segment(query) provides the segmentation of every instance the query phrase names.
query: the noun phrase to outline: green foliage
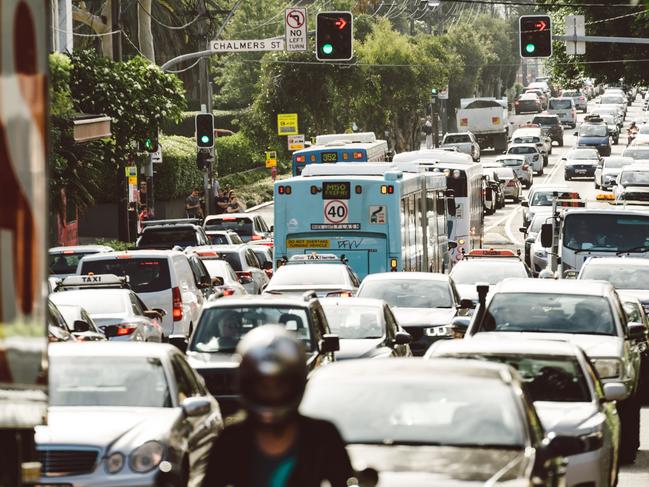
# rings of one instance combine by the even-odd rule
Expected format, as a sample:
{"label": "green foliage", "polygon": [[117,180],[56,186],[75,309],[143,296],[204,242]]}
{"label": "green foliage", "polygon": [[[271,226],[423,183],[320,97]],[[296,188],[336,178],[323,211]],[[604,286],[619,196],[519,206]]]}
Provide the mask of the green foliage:
{"label": "green foliage", "polygon": [[[166,120],[161,127],[161,132],[168,135],[180,135],[188,137],[194,137],[195,129],[195,115],[200,112],[192,111],[186,111],[181,114],[179,120]],[[214,118],[215,128],[224,129],[235,131],[239,130],[239,120],[242,115],[242,110],[213,110]]]}
{"label": "green foliage", "polygon": [[99,143],[77,144],[73,136],[73,119],[75,111],[69,85],[72,67],[69,57],[55,52],[49,56],[50,77],[49,92],[50,107],[49,114],[50,156],[48,160],[48,180],[50,207],[53,213],[62,217],[65,213],[66,204],[71,207],[76,207],[81,211],[95,203],[95,195],[99,192],[98,181],[98,165],[101,152]]}
{"label": "green foliage", "polygon": [[257,150],[244,133],[240,132],[230,136],[217,138],[216,143],[218,162],[217,168],[219,174],[226,175],[248,170],[264,165],[265,154],[261,150]]}
{"label": "green foliage", "polygon": [[95,243],[98,245],[104,245],[110,247],[115,251],[131,250],[135,248],[135,244],[131,242],[125,242],[117,240],[97,239]]}

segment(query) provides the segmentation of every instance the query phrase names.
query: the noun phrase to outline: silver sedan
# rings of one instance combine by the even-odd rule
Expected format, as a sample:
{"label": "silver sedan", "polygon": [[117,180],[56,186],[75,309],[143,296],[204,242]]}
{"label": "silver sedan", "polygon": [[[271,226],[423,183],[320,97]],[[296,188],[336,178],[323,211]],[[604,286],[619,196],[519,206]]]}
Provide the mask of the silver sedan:
{"label": "silver sedan", "polygon": [[38,484],[83,487],[147,487],[181,485],[199,485],[213,440],[224,425],[218,403],[206,390],[201,379],[191,368],[177,349],[171,345],[95,342],[84,344],[51,344],[49,348],[49,394],[48,425],[37,427],[35,439],[43,474]]}

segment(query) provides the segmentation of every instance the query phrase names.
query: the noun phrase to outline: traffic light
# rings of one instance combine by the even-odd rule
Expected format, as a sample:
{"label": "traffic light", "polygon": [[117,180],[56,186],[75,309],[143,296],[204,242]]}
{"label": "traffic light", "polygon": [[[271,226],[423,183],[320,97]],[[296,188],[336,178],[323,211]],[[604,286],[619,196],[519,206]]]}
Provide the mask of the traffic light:
{"label": "traffic light", "polygon": [[353,59],[353,17],[351,12],[322,12],[317,14],[316,29],[316,58],[321,61],[347,61]]}
{"label": "traffic light", "polygon": [[154,153],[158,151],[159,146],[158,139],[158,133],[157,129],[153,129],[148,131],[144,139],[140,140],[139,147],[139,151],[142,152]]}
{"label": "traffic light", "polygon": [[197,157],[196,162],[198,169],[202,171],[203,170],[209,167],[211,156],[210,152],[207,150],[200,149],[197,153]]}
{"label": "traffic light", "polygon": [[527,16],[521,16],[519,20],[520,54],[522,58],[546,58],[552,56],[552,37],[551,20],[549,16],[545,15],[529,15]]}
{"label": "traffic light", "polygon": [[204,113],[200,113],[196,115],[195,122],[196,142],[198,148],[214,148],[214,118],[212,114]]}

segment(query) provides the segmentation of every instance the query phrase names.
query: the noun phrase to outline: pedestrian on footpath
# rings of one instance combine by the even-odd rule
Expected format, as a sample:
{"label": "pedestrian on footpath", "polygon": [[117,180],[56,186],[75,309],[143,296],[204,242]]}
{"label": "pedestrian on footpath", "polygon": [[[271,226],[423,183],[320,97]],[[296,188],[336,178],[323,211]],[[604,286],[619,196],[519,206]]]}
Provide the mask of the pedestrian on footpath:
{"label": "pedestrian on footpath", "polygon": [[224,195],[223,190],[219,189],[215,199],[214,212],[216,214],[221,214],[226,213],[227,209],[229,205],[229,198]]}
{"label": "pedestrian on footpath", "polygon": [[186,199],[185,203],[186,217],[189,218],[203,218],[203,211],[202,209],[199,195],[200,193],[198,188],[194,188],[191,193]]}
{"label": "pedestrian on footpath", "polygon": [[235,190],[231,190],[229,194],[229,202],[228,206],[226,210],[227,213],[239,213],[245,211],[246,207],[244,203],[239,201],[234,191]]}

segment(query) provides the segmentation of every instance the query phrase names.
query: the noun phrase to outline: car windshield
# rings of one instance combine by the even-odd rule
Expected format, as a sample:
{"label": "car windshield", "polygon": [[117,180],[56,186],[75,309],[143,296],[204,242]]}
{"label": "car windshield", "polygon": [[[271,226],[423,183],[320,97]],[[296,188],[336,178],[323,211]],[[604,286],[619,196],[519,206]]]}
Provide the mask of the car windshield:
{"label": "car windshield", "polygon": [[573,107],[573,103],[572,99],[557,99],[555,100],[550,100],[548,109],[553,110],[565,110],[570,109]]}
{"label": "car windshield", "polygon": [[608,127],[605,125],[587,125],[585,124],[580,127],[579,132],[579,136],[584,137],[603,137],[608,136]]}
{"label": "car windshield", "polygon": [[464,134],[459,134],[457,135],[447,135],[444,139],[443,143],[447,144],[448,143],[467,143],[471,142],[470,138],[468,135]]}
{"label": "car windshield", "polygon": [[384,299],[390,306],[406,308],[451,308],[453,304],[449,283],[444,280],[414,279],[372,279],[363,283],[358,293],[358,297]]}
{"label": "car windshield", "polygon": [[164,249],[171,249],[175,246],[179,246],[183,248],[191,246],[195,246],[198,244],[196,230],[189,228],[180,228],[176,229],[168,228],[153,229],[151,228],[144,231],[137,243],[137,248]]}
{"label": "car windshield", "polygon": [[544,126],[552,126],[559,125],[559,121],[557,117],[548,117],[538,116],[533,119],[532,123],[534,124],[538,124]]}
{"label": "car windshield", "polygon": [[238,251],[219,251],[220,256],[232,267],[235,272],[239,272],[243,270],[242,265],[242,257]]}
{"label": "car windshield", "polygon": [[519,147],[513,146],[515,147],[511,147],[508,151],[509,154],[528,154],[537,153],[536,149],[532,147]]}
{"label": "car windshield", "polygon": [[629,265],[612,265],[595,264],[591,265],[586,265],[583,269],[579,279],[605,280],[609,282],[617,289],[644,289],[649,290],[649,268],[643,266],[633,267]]}
{"label": "car windshield", "polygon": [[523,447],[525,435],[514,397],[508,386],[497,380],[456,376],[441,377],[429,376],[410,377],[405,376],[397,378],[368,375],[357,377],[320,377],[316,374],[309,382],[300,409],[303,414],[328,420],[336,425],[347,443],[390,445],[406,444],[475,446],[480,445],[517,449]]}
{"label": "car windshield", "polygon": [[629,157],[637,160],[640,159],[649,159],[649,148],[644,148],[630,147],[625,149],[623,153],[623,157]]}
{"label": "car windshield", "polygon": [[136,293],[157,292],[170,289],[171,285],[169,270],[169,263],[167,259],[151,258],[134,258],[126,257],[126,258],[86,261],[82,262],[81,270],[81,274],[86,274],[90,273],[99,274],[114,274],[120,276],[128,276],[131,289]]}
{"label": "car windshield", "polygon": [[481,324],[480,331],[553,333],[612,335],[616,334],[615,322],[607,299],[599,296],[558,294],[550,293],[531,293],[513,292],[496,294],[491,301]]}
{"label": "car windshield", "polygon": [[605,158],[603,167],[606,169],[612,169],[621,168],[628,165],[632,163],[631,161],[620,159],[606,159]]}
{"label": "car windshield", "polygon": [[525,143],[530,143],[535,144],[540,142],[540,138],[536,136],[518,136],[513,139],[513,143],[518,143],[516,144]]}
{"label": "car windshield", "polygon": [[597,213],[591,214],[566,214],[564,222],[563,246],[573,250],[596,250],[604,252],[615,252],[628,249],[649,249],[649,217],[638,215],[628,215]]}
{"label": "car windshield", "polygon": [[569,160],[595,160],[599,158],[597,151],[594,149],[579,149],[577,150],[573,150],[569,152],[565,157]]}
{"label": "car windshield", "polygon": [[227,281],[231,281],[232,277],[230,272],[227,266],[227,263],[217,259],[203,259],[202,261],[211,277],[220,277]]}
{"label": "car windshield", "polygon": [[453,354],[452,358],[459,358],[480,359],[510,365],[518,371],[522,378],[528,393],[533,401],[566,402],[590,402],[592,398],[590,390],[582,369],[577,359],[570,357],[527,355],[503,355],[478,353],[464,356]]}
{"label": "car windshield", "polygon": [[232,230],[237,233],[242,240],[249,241],[252,235],[253,227],[253,223],[251,218],[243,217],[232,217],[226,216],[219,219],[210,219],[206,221],[205,228],[206,231],[213,230]]}
{"label": "car windshield", "polygon": [[521,159],[499,159],[496,161],[500,163],[504,166],[509,167],[517,167],[522,165],[525,164],[525,160]]}
{"label": "car windshield", "polygon": [[324,304],[323,307],[331,332],[337,335],[342,339],[361,339],[380,338],[384,335],[383,325],[383,321],[381,316],[382,308],[377,306]]}
{"label": "car windshield", "polygon": [[346,285],[349,281],[347,269],[344,265],[328,264],[289,264],[278,268],[272,278],[270,284],[273,288],[285,285],[309,285],[324,286],[333,285],[335,286]]}
{"label": "car windshield", "polygon": [[450,275],[456,284],[474,284],[478,282],[486,282],[492,285],[497,283],[506,278],[524,278],[528,277],[524,264],[517,260],[512,259],[508,260],[500,258],[493,258],[491,259],[483,259],[477,260],[471,259],[458,262],[453,268]]}
{"label": "car windshield", "polygon": [[636,185],[640,186],[649,185],[649,165],[646,170],[634,170],[622,171],[620,177],[620,181],[623,186],[632,186]]}
{"label": "car windshield", "polygon": [[127,301],[125,293],[119,292],[111,292],[105,289],[86,289],[88,290],[68,291],[63,291],[52,294],[52,301],[58,305],[82,305],[90,316],[97,315],[122,314],[131,310],[130,301]]}
{"label": "car windshield", "polygon": [[553,191],[535,191],[529,206],[552,206]]}
{"label": "car windshield", "polygon": [[204,352],[208,353],[223,352],[233,353],[242,337],[254,328],[268,324],[279,324],[295,334],[305,345],[308,351],[312,351],[311,335],[309,327],[309,319],[305,309],[288,306],[272,305],[264,306],[235,306],[206,308],[203,312],[189,346],[189,350],[196,352]]}
{"label": "car windshield", "polygon": [[609,125],[615,125],[615,118],[613,115],[609,114],[600,114],[600,119],[601,117],[603,121]]}
{"label": "car windshield", "polygon": [[91,255],[91,253],[59,253],[54,255],[48,254],[48,260],[49,270],[50,274],[75,274],[76,272],[79,261],[86,255]]}
{"label": "car windshield", "polygon": [[60,356],[54,355],[49,357],[49,406],[136,407],[173,407],[162,363],[159,358],[116,356]]}

